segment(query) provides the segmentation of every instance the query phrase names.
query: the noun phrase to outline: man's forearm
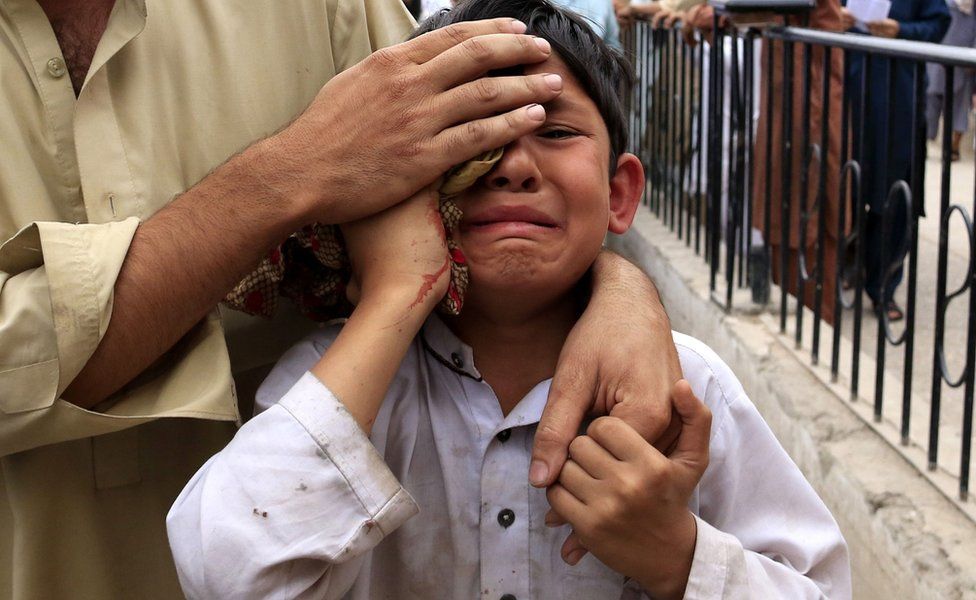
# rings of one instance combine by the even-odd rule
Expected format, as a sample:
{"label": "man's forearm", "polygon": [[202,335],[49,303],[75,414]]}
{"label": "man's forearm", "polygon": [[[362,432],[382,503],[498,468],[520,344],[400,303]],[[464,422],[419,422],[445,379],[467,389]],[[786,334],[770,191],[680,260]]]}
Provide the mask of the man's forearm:
{"label": "man's forearm", "polygon": [[614,252],[604,249],[598,256],[591,269],[592,278],[591,301],[618,298],[639,298],[647,300],[640,305],[647,318],[653,319],[655,328],[670,335],[670,322],[657,289],[653,283],[641,269]]}
{"label": "man's forearm", "polygon": [[234,157],[138,227],[115,285],[111,319],[104,335],[88,363],[62,394],[66,400],[84,408],[92,407],[122,387],[161,356],[206,315],[261,258],[274,245],[301,226],[307,218],[287,190],[283,165],[276,165],[267,150],[271,140],[261,141]]}

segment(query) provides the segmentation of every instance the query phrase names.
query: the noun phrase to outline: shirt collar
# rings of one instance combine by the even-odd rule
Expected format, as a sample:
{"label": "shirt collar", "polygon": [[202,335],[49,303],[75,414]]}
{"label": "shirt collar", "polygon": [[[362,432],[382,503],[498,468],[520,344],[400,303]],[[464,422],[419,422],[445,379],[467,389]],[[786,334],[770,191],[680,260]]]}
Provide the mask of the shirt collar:
{"label": "shirt collar", "polygon": [[[470,346],[464,344],[436,314],[432,314],[427,320],[420,334],[425,351],[439,362],[452,371],[487,386],[475,365],[473,351]],[[533,425],[539,422],[547,402],[551,379],[547,379],[534,386],[509,414],[502,419],[492,435],[513,427]]]}
{"label": "shirt collar", "polygon": [[482,377],[475,367],[473,352],[470,346],[464,344],[436,314],[431,314],[422,328],[420,336],[424,347],[427,352],[449,369],[457,373],[481,382]]}
{"label": "shirt collar", "polygon": [[86,84],[108,61],[132,40],[141,34],[146,25],[147,11],[145,0],[121,0],[114,5],[105,31],[100,40],[85,80]]}

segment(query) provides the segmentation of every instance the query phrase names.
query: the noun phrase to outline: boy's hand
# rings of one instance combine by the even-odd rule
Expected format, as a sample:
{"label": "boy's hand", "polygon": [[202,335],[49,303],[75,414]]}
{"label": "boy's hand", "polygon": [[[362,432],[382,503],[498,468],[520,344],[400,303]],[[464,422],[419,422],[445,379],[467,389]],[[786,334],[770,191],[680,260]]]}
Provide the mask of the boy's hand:
{"label": "boy's hand", "polygon": [[353,271],[353,276],[348,293],[352,302],[372,298],[406,302],[404,309],[423,307],[424,317],[446,293],[450,275],[449,262],[443,225],[438,209],[438,195],[435,186],[429,186],[403,202],[370,217],[341,226]]}
{"label": "boy's hand", "polygon": [[570,456],[562,470],[558,482],[548,489],[547,495],[553,509],[547,517],[547,524],[554,526],[569,522],[575,531],[563,546],[562,557],[570,564],[576,564],[588,550],[609,567],[636,580],[655,598],[681,598],[686,586],[693,559],[697,534],[695,520],[686,506],[708,463],[711,412],[693,394],[688,382],[681,380],[674,385],[673,403],[682,424],[681,434],[670,457],[664,456],[621,420],[611,417],[600,418],[591,424],[586,435],[577,437],[570,446]]}

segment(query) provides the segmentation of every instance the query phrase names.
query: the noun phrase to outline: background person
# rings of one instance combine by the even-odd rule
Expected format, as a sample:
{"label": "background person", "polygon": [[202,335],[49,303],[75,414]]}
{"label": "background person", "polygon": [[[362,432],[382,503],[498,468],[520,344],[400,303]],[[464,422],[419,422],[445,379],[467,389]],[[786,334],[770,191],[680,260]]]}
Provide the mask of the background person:
{"label": "background person", "polygon": [[[960,159],[960,143],[969,126],[969,115],[972,110],[973,82],[974,74],[971,69],[956,67],[954,72],[953,87],[953,102],[950,115],[945,115],[944,118],[951,118],[952,127],[951,150],[951,160],[956,161]],[[973,0],[945,0],[951,17],[951,23],[941,43],[948,45],[969,48],[976,48],[976,17],[973,12]],[[926,113],[928,139],[935,139],[940,132],[938,125],[943,108],[946,83],[945,66],[935,63],[929,63],[926,68],[928,80]]]}
{"label": "background person", "polygon": [[[914,135],[910,134],[920,124],[925,106],[914,106],[914,62],[906,60],[873,60],[870,71],[865,74],[866,65],[864,52],[851,52],[847,65],[846,84],[851,97],[853,154],[862,167],[862,197],[869,209],[866,214],[864,246],[865,290],[871,299],[877,314],[884,312],[890,321],[898,321],[904,318],[904,311],[894,300],[894,293],[902,278],[904,254],[898,255],[906,238],[909,224],[904,208],[904,198],[900,195],[889,200],[889,192],[895,181],[902,180],[910,184]],[[866,24],[869,35],[938,43],[945,34],[950,22],[949,12],[943,0],[892,0],[888,18]],[[845,27],[851,30],[855,25],[853,16],[845,7],[842,11]],[[867,115],[861,116],[862,98],[866,100]],[[889,225],[885,228],[883,222],[887,210]],[[887,279],[884,272],[896,266]],[[863,128],[864,148],[859,147]],[[889,119],[894,124],[889,137]]]}
{"label": "background person", "polygon": [[619,37],[620,31],[614,8],[613,0],[552,0],[553,4],[567,8],[582,16],[594,29],[603,40],[614,48],[622,48]]}

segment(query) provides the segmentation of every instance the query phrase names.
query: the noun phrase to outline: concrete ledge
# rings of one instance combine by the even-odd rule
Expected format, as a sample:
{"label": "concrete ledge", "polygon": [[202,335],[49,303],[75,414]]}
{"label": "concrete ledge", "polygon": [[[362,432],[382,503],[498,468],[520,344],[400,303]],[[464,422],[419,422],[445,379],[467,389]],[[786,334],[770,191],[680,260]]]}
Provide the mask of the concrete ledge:
{"label": "concrete ledge", "polygon": [[799,359],[764,316],[746,312],[727,314],[709,298],[707,265],[646,210],[640,210],[632,230],[626,236],[613,236],[608,245],[641,266],[655,281],[675,328],[706,341],[730,366],[785,448],[824,499],[846,535],[853,561],[855,598],[878,599],[901,598],[976,598],[976,524],[943,494],[862,418],[835,386],[826,385],[810,366]]}

